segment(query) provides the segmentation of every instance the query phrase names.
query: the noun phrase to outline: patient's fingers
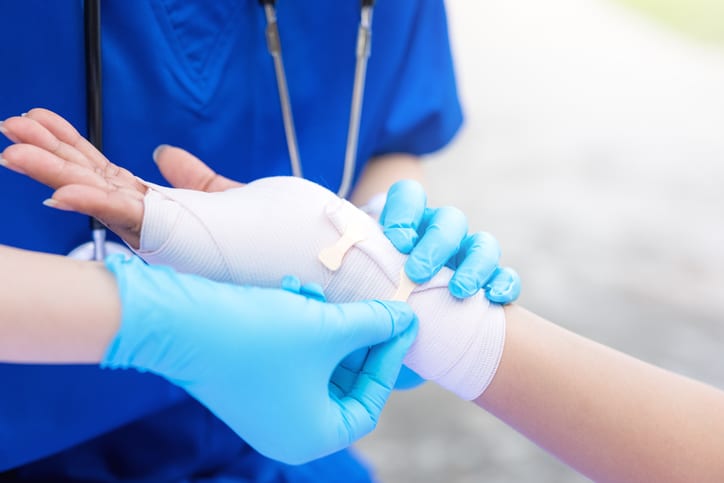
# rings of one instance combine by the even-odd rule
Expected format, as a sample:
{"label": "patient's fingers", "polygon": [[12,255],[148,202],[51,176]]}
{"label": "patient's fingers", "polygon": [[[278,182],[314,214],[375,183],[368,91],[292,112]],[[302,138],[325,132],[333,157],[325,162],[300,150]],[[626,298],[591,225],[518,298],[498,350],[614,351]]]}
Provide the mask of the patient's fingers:
{"label": "patient's fingers", "polygon": [[4,122],[3,126],[12,137],[14,142],[19,143],[30,144],[48,151],[69,162],[93,169],[95,164],[82,153],[75,148],[61,141],[43,126],[35,120],[25,117],[11,117]]}
{"label": "patient's fingers", "polygon": [[[131,186],[145,194],[145,188],[131,172],[112,163],[86,139],[66,120],[54,112],[41,108],[35,108],[28,112],[24,117],[36,122],[67,147],[82,155],[90,167],[103,176],[110,179],[112,183]],[[61,157],[70,161],[72,160],[57,153]]]}
{"label": "patient's fingers", "polygon": [[85,185],[68,185],[57,190],[53,195],[48,205],[60,209],[68,211],[74,211],[95,217],[116,233],[135,249],[139,247],[139,240],[144,211],[143,194],[131,189],[121,188],[109,191]]}
{"label": "patient's fingers", "polygon": [[66,120],[54,112],[41,108],[34,108],[27,113],[25,117],[35,120],[61,141],[75,148],[87,158],[95,166],[99,168],[105,168],[107,164],[110,164],[107,158],[100,152],[86,139]]}
{"label": "patient's fingers", "polygon": [[197,191],[214,192],[223,191],[242,186],[243,184],[229,179],[214,172],[209,166],[192,154],[182,149],[166,145],[162,145],[155,149],[153,156],[155,161],[164,177],[173,187],[197,190]]}
{"label": "patient's fingers", "polygon": [[106,190],[110,185],[102,176],[93,170],[67,161],[50,152],[31,144],[15,144],[6,148],[2,155],[7,168],[28,176],[55,189],[68,184],[80,184]]}
{"label": "patient's fingers", "polygon": [[93,186],[102,186],[102,180],[113,186],[127,186],[145,194],[146,188],[132,173],[109,162],[102,166],[98,166],[88,160],[84,155],[74,148],[57,140],[54,135],[34,120],[20,117],[8,119],[3,125],[9,137],[20,144],[8,147],[3,155],[9,163],[7,167],[30,177],[54,188],[67,184],[87,184]]}

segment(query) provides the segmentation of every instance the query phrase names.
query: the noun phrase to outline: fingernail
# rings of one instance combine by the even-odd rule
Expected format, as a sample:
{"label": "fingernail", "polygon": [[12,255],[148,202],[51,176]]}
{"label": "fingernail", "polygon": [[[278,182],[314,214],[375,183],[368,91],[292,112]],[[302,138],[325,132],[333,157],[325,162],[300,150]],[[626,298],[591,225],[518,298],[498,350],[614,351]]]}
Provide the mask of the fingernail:
{"label": "fingernail", "polygon": [[26,117],[28,113],[29,112],[24,112],[19,115],[22,117]]}
{"label": "fingernail", "polygon": [[0,156],[0,166],[5,167],[9,166],[8,165],[7,161],[2,158],[2,156]]}
{"label": "fingernail", "polygon": [[48,207],[54,208],[62,210],[70,210],[70,208],[66,205],[54,199],[50,198],[43,201],[43,205],[47,206]]}
{"label": "fingernail", "polygon": [[47,199],[43,201],[43,205],[50,207],[56,207],[58,204],[59,203],[55,200],[51,198],[52,199]]}
{"label": "fingernail", "polygon": [[152,158],[156,164],[158,161],[158,156],[160,155],[161,151],[167,147],[169,147],[169,145],[165,144],[161,144],[155,148],[152,154]]}

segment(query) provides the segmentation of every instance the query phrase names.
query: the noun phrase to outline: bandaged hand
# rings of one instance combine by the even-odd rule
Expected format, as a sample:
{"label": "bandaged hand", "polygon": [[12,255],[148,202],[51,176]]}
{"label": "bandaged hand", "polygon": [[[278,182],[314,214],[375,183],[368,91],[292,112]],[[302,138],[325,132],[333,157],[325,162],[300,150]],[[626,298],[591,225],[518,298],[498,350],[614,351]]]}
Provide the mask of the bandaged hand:
{"label": "bandaged hand", "polygon": [[[291,464],[303,463],[345,448],[374,428],[396,378],[404,356],[415,337],[417,327],[414,315],[406,304],[376,301],[334,305],[279,289],[265,289],[214,283],[200,277],[179,274],[165,267],[148,267],[137,258],[125,259],[120,255],[106,259],[106,267],[116,276],[122,307],[121,327],[109,346],[101,365],[111,368],[133,368],[158,374],[188,391],[263,455]],[[356,361],[348,355],[363,347],[370,349],[365,361]]]}
{"label": "bandaged hand", "polygon": [[[459,298],[470,297],[482,289],[489,300],[498,303],[512,303],[520,294],[520,279],[515,271],[507,267],[499,267],[500,250],[497,241],[486,232],[467,234],[467,220],[463,213],[452,207],[433,208],[427,206],[427,197],[422,186],[417,182],[406,180],[397,183],[391,187],[388,193],[381,193],[371,198],[361,209],[373,218],[380,221],[384,233],[397,249],[409,256],[405,264],[405,270],[409,278],[418,283],[424,283],[434,276],[444,265],[455,271],[448,286],[451,294]],[[215,173],[210,167],[187,151],[173,146],[163,145],[154,150],[153,158],[166,179],[175,187],[211,192],[223,191],[243,185]],[[395,385],[395,389],[413,389],[425,381],[404,365]]]}

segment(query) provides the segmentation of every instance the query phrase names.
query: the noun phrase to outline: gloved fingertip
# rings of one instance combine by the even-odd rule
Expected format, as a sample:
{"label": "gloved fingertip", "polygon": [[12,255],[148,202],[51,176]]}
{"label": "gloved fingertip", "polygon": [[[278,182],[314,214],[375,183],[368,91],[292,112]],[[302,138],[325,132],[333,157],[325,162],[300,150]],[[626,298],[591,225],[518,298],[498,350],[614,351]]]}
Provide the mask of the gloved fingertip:
{"label": "gloved fingertip", "polygon": [[399,390],[409,390],[418,387],[426,381],[415,372],[403,365],[401,368],[397,378],[394,385],[394,389]]}
{"label": "gloved fingertip", "polygon": [[413,253],[408,259],[405,264],[405,271],[410,280],[417,284],[421,284],[428,281],[440,270],[441,266],[434,266],[430,265],[429,261],[422,258]]}
{"label": "gloved fingertip", "polygon": [[404,332],[412,325],[416,323],[417,317],[413,310],[407,303],[398,301],[376,301],[383,305],[390,315],[393,325],[391,337]]}
{"label": "gloved fingertip", "polygon": [[397,250],[404,254],[409,254],[417,242],[418,238],[418,235],[416,231],[410,228],[384,228],[384,235],[390,240]]}
{"label": "gloved fingertip", "polygon": [[412,345],[417,337],[419,330],[419,321],[416,315],[412,311],[412,319],[410,320],[408,325],[399,336],[400,340],[407,345],[408,349]]}
{"label": "gloved fingertip", "polygon": [[501,304],[505,304],[513,302],[519,297],[521,290],[521,281],[519,275],[513,270],[506,267],[497,271],[493,279],[485,287],[486,293],[486,297],[492,302]]}
{"label": "gloved fingertip", "polygon": [[453,277],[449,284],[449,291],[455,298],[462,299],[468,298],[474,295],[478,292],[479,288],[475,285],[470,284]]}
{"label": "gloved fingertip", "polygon": [[282,278],[281,284],[281,288],[289,292],[299,294],[301,290],[301,282],[299,278],[295,276],[291,275],[287,275]]}
{"label": "gloved fingertip", "polygon": [[305,284],[300,287],[300,294],[312,299],[322,302],[326,302],[326,296],[323,287],[320,285],[314,282]]}
{"label": "gloved fingertip", "polygon": [[111,254],[107,256],[104,260],[105,267],[112,271],[117,265],[127,264],[132,262],[132,257],[120,253],[118,254]]}

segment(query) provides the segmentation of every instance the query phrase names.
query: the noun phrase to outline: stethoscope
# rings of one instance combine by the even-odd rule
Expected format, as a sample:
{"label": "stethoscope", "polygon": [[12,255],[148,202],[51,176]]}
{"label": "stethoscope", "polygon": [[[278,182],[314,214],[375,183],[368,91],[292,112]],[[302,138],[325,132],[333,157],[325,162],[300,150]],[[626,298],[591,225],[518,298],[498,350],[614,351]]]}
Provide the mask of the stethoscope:
{"label": "stethoscope", "polygon": [[[342,178],[337,194],[342,198],[346,198],[349,194],[356,165],[359,131],[368,60],[371,48],[371,30],[374,0],[361,0],[361,10],[356,47],[356,62]],[[101,17],[100,0],[84,0],[85,57],[88,139],[98,150],[102,151],[103,114],[102,109],[102,98]],[[258,0],[264,10],[267,24],[265,33],[268,51],[272,56],[292,174],[297,177],[303,177],[303,173],[296,136],[296,131],[283,61],[281,43],[276,15],[276,0]],[[77,247],[67,255],[71,257],[86,260],[103,260],[108,254],[119,253],[130,254],[129,248],[117,243],[106,239],[107,232],[105,226],[95,218],[90,218],[91,240]]]}

